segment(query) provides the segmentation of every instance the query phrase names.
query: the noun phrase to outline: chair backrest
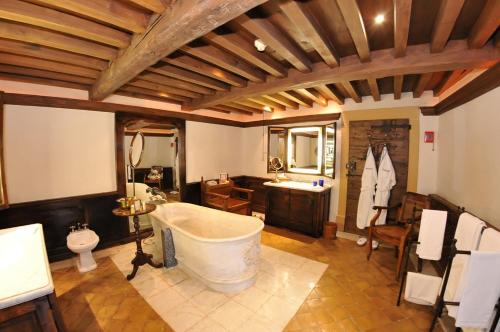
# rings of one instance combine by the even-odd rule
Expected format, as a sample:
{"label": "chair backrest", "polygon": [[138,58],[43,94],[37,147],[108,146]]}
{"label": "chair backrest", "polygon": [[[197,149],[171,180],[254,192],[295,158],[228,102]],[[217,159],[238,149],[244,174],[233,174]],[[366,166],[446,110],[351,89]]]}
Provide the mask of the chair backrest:
{"label": "chair backrest", "polygon": [[206,180],[205,182],[202,176],[201,181],[201,197],[202,203],[203,205],[206,201],[205,193],[210,192],[223,195],[230,195],[232,190],[235,185],[234,186],[234,181],[230,179],[227,180],[229,181],[223,184],[207,185]]}
{"label": "chair backrest", "polygon": [[[402,204],[399,210],[397,218],[397,222],[403,222],[405,223],[413,217],[418,218],[421,214],[423,209],[430,209],[431,205],[430,198],[426,195],[424,195],[412,192],[407,192],[403,197]],[[418,209],[417,210],[414,217],[414,208]]]}

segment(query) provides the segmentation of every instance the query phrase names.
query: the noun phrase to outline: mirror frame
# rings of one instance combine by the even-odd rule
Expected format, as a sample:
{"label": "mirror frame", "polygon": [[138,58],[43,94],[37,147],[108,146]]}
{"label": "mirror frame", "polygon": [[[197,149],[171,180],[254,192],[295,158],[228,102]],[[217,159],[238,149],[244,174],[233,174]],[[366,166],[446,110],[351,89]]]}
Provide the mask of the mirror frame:
{"label": "mirror frame", "polygon": [[275,171],[270,168],[270,157],[269,153],[270,149],[270,140],[271,130],[274,129],[281,129],[285,131],[285,157],[283,161],[284,166],[282,170],[282,171],[286,171],[287,169],[287,157],[288,149],[287,151],[288,141],[288,129],[290,128],[284,127],[274,127],[268,126],[267,147],[267,156],[266,154],[267,160],[266,159],[267,169],[267,173],[274,173]]}
{"label": "mirror frame", "polygon": [[[130,165],[132,168],[136,168],[140,163],[142,159],[144,149],[145,145],[145,138],[144,134],[140,131],[138,131],[133,137],[130,144],[129,149],[129,161]],[[141,150],[139,158],[139,160],[134,164],[132,159],[134,142],[140,136],[142,140]]]}
{"label": "mirror frame", "polygon": [[[330,178],[335,179],[336,154],[337,132],[337,124],[338,123],[334,122],[333,123],[327,124],[323,126],[323,131],[324,129],[323,136],[323,150],[324,148],[323,155],[323,161],[322,174],[327,177],[332,177]],[[327,130],[328,126],[333,126],[334,133],[333,134],[334,138],[333,151],[333,164],[332,173],[331,175],[327,175],[326,170],[326,150],[327,134]]]}
{"label": "mirror frame", "polygon": [[[323,175],[323,158],[324,160],[323,147],[324,143],[323,140],[323,136],[324,126],[304,126],[300,127],[294,127],[288,128],[287,143],[287,153],[286,168],[287,172],[292,173],[300,174],[319,175]],[[293,132],[299,132],[306,129],[312,129],[318,131],[318,139],[317,137],[318,145],[318,164],[316,170],[311,170],[300,168],[293,168],[289,167],[291,159],[291,153],[290,148],[293,146],[291,141]]]}
{"label": "mirror frame", "polygon": [[0,210],[5,209],[9,207],[7,192],[6,183],[4,164],[3,149],[4,135],[3,137],[4,129],[3,131],[4,125],[4,119],[3,98],[3,94],[4,93],[0,92]]}

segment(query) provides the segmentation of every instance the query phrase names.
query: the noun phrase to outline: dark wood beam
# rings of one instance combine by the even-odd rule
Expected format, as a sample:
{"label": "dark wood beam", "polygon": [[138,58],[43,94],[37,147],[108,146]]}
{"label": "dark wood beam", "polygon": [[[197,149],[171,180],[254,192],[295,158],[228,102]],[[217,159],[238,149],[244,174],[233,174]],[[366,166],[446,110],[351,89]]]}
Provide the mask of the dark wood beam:
{"label": "dark wood beam", "polygon": [[82,90],[87,90],[91,86],[86,84],[78,83],[67,81],[62,81],[57,79],[49,78],[51,79],[46,78],[30,76],[21,75],[17,74],[3,73],[0,72],[0,80],[14,81],[19,82],[37,84],[49,86],[54,86]]}
{"label": "dark wood beam", "polygon": [[294,91],[282,91],[277,93],[305,107],[309,108],[313,106],[313,101],[307,98],[306,98]]}
{"label": "dark wood beam", "polygon": [[413,93],[413,97],[416,98],[420,98],[423,93],[428,84],[428,83],[432,77],[433,73],[425,73],[420,75],[417,85]]}
{"label": "dark wood beam", "polygon": [[434,22],[431,43],[431,52],[441,52],[444,48],[449,39],[456,22],[464,3],[464,0],[442,0],[437,16]]}
{"label": "dark wood beam", "polygon": [[324,98],[335,101],[336,103],[340,105],[344,104],[344,97],[337,93],[328,86],[326,85],[319,85],[314,88],[324,97]]}
{"label": "dark wood beam", "polygon": [[266,76],[264,72],[241,59],[212,45],[198,45],[193,47],[189,46],[184,46],[179,49],[185,53],[196,57],[202,60],[218,66],[255,82],[264,82]]}
{"label": "dark wood beam", "polygon": [[362,98],[349,81],[342,81],[340,83],[346,91],[350,98],[353,99],[356,103],[360,103],[362,102]]}
{"label": "dark wood beam", "polygon": [[266,44],[286,59],[291,64],[300,71],[307,72],[311,70],[311,62],[303,50],[286,36],[268,20],[264,18],[251,18],[245,15],[243,15],[236,19],[239,24],[251,33],[259,38]]}
{"label": "dark wood beam", "polygon": [[89,86],[94,83],[94,79],[85,77],[68,74],[44,70],[22,67],[3,64],[0,64],[0,72],[12,74],[22,75],[34,77],[64,81],[82,84]]}
{"label": "dark wood beam", "polygon": [[161,14],[165,9],[165,5],[163,1],[161,0],[128,0],[137,5],[147,9],[155,13]]}
{"label": "dark wood beam", "polygon": [[114,59],[117,53],[115,48],[88,41],[82,39],[69,36],[56,32],[41,29],[26,25],[22,25],[5,21],[0,21],[0,38],[4,38],[41,45],[76,53],[91,56],[102,59],[109,60]]}
{"label": "dark wood beam", "polygon": [[402,89],[403,85],[404,77],[403,75],[397,75],[395,76],[394,77],[394,85],[393,90],[394,88],[394,99],[396,99],[396,100],[401,98]]}
{"label": "dark wood beam", "polygon": [[364,25],[363,19],[358,5],[356,0],[337,0],[337,3],[340,9],[351,36],[356,47],[359,57],[363,63],[370,60],[370,49],[367,34]]}
{"label": "dark wood beam", "polygon": [[228,103],[227,106],[240,109],[245,111],[257,113],[261,113],[263,112],[262,108],[256,108],[243,105],[235,103],[236,102],[230,102],[232,103]]}
{"label": "dark wood beam", "polygon": [[131,85],[157,91],[164,93],[169,94],[186,97],[184,101],[188,101],[192,98],[198,98],[203,95],[189,91],[173,87],[151,82],[141,80],[135,79],[127,84]]}
{"label": "dark wood beam", "polygon": [[264,98],[268,99],[284,106],[295,110],[299,108],[299,104],[279,94],[273,94],[271,95],[263,95]]}
{"label": "dark wood beam", "polygon": [[239,76],[231,73],[212,65],[189,56],[185,55],[180,55],[172,58],[169,57],[162,59],[162,61],[179,67],[193,71],[199,74],[207,76],[224,82],[238,87],[246,87],[247,81]]}
{"label": "dark wood beam", "polygon": [[323,114],[309,115],[288,117],[276,119],[264,120],[260,120],[245,122],[241,123],[241,126],[246,128],[251,127],[255,127],[275,125],[289,124],[307,122],[333,121],[340,119],[341,113],[330,113],[328,114]]}
{"label": "dark wood beam", "polygon": [[58,9],[62,9],[74,13],[85,13],[85,16],[90,17],[104,23],[108,23],[132,32],[141,33],[146,30],[148,15],[142,12],[136,10],[131,6],[121,1],[113,0],[85,1],[77,0],[36,0],[36,2]]}
{"label": "dark wood beam", "polygon": [[394,0],[394,40],[395,56],[400,57],[405,55],[406,51],[410,23],[412,0]]}
{"label": "dark wood beam", "polygon": [[215,79],[187,70],[168,64],[161,62],[152,67],[148,68],[149,71],[154,72],[159,74],[177,79],[196,84],[210,88],[215,90],[222,91],[229,90],[229,85],[225,83]]}
{"label": "dark wood beam", "polygon": [[68,34],[121,48],[128,46],[130,39],[129,34],[120,31],[95,22],[71,15],[49,8],[17,0],[9,0],[5,1],[0,1],[0,18],[40,27]]}
{"label": "dark wood beam", "polygon": [[249,100],[246,100],[242,99],[244,100],[239,100],[235,101],[235,103],[241,105],[257,109],[264,111],[263,108],[264,108],[262,104],[254,102]]}
{"label": "dark wood beam", "polygon": [[442,71],[477,67],[489,62],[496,62],[500,57],[500,50],[491,45],[487,45],[480,49],[469,49],[466,41],[462,40],[450,41],[443,52],[430,54],[429,44],[412,45],[407,47],[406,57],[394,58],[392,49],[380,50],[371,52],[371,63],[361,63],[356,55],[342,58],[340,66],[331,68],[323,62],[314,64],[312,72],[306,73],[291,70],[286,78],[269,80],[265,83],[250,85],[246,88],[233,88],[230,92],[224,93],[219,92],[214,95],[195,100],[189,104],[182,107],[195,109],[233,101],[239,99],[266,94],[278,93],[282,91],[313,87],[322,84],[328,84],[340,82],[367,79],[368,77],[379,78],[390,76]]}
{"label": "dark wood beam", "polygon": [[206,87],[176,79],[172,78],[162,75],[154,73],[149,72],[145,72],[137,76],[137,78],[143,80],[155,83],[157,83],[182,89],[194,92],[201,94],[211,94],[215,93],[215,90]]}
{"label": "dark wood beam", "polygon": [[223,7],[218,0],[194,0],[192,1],[180,1],[172,2],[167,10],[150,25],[145,33],[134,37],[129,47],[124,50],[110,65],[107,69],[103,71],[90,91],[91,99],[96,100],[101,100],[109,95],[143,71],[187,43],[209,32],[219,26],[240,15],[265,1],[266,0],[226,0]]}
{"label": "dark wood beam", "polygon": [[370,78],[367,80],[373,99],[376,101],[380,101],[381,99],[377,82],[378,81],[374,78]]}
{"label": "dark wood beam", "polygon": [[280,104],[269,99],[267,99],[261,96],[257,96],[259,97],[253,97],[247,98],[251,101],[255,103],[259,104],[263,106],[268,106],[272,108],[274,110],[285,111],[286,109],[286,107]]}
{"label": "dark wood beam", "polygon": [[470,70],[466,70],[458,69],[460,70],[455,70],[449,73],[445,77],[440,83],[437,87],[434,88],[433,92],[434,96],[440,96],[459,81],[466,75],[470,72]]}
{"label": "dark wood beam", "polygon": [[339,63],[339,55],[330,39],[328,37],[322,26],[318,23],[316,19],[307,9],[301,1],[289,0],[280,2],[280,8],[301,33],[309,42],[328,65],[333,66],[337,66]]}
{"label": "dark wood beam", "polygon": [[488,40],[498,28],[500,24],[500,1],[496,0],[487,0],[479,17],[475,23],[469,35],[468,43],[471,48],[480,48],[484,46]]}
{"label": "dark wood beam", "polygon": [[302,89],[297,89],[296,92],[297,92],[303,96],[308,98],[312,100],[322,106],[327,106],[328,102],[319,92],[311,88],[306,88]]}
{"label": "dark wood beam", "polygon": [[249,116],[253,116],[254,112],[246,111],[239,108],[223,105],[217,105],[219,106],[215,106],[214,108],[226,111],[229,113],[234,113],[241,114]]}
{"label": "dark wood beam", "polygon": [[121,87],[119,91],[131,94],[134,94],[134,98],[141,98],[153,100],[170,103],[177,104],[181,103],[186,100],[189,100],[189,98],[172,94],[169,94],[155,90],[129,85]]}
{"label": "dark wood beam", "polygon": [[440,115],[474,99],[500,86],[500,80],[498,79],[500,76],[500,61],[498,63],[483,73],[473,80],[462,87],[445,99],[443,100],[433,107],[425,108],[421,110],[424,115]]}
{"label": "dark wood beam", "polygon": [[272,75],[278,77],[283,77],[287,75],[287,70],[281,63],[270,56],[266,53],[257,51],[253,44],[249,43],[247,40],[235,33],[221,35],[211,32],[203,37],[208,41],[242,58]]}

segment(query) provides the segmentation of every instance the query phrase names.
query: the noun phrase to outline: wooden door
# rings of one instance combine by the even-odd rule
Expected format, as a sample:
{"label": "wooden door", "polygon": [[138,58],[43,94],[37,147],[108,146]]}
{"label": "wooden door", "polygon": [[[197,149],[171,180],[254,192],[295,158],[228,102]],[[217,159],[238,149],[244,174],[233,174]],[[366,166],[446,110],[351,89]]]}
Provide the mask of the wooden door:
{"label": "wooden door", "polygon": [[[384,144],[387,144],[389,155],[392,161],[396,174],[396,178],[397,184],[393,187],[388,205],[392,206],[401,202],[402,197],[407,190],[408,163],[409,149],[409,133],[410,127],[408,119],[399,119],[395,120],[350,121],[349,125],[349,162],[356,162],[356,169],[348,176],[347,199],[345,226],[345,231],[360,234],[366,234],[366,231],[359,230],[356,226],[357,209],[361,185],[361,178],[365,162],[368,147],[371,143],[375,159],[378,167],[380,157]],[[395,218],[395,211],[390,211],[388,218]]]}

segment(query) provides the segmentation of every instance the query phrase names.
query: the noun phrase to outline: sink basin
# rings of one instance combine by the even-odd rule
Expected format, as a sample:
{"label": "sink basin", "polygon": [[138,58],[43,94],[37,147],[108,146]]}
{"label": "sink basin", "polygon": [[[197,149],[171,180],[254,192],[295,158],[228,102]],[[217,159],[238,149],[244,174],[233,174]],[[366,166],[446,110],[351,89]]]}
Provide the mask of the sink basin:
{"label": "sink basin", "polygon": [[285,188],[292,189],[303,190],[307,191],[320,192],[330,188],[330,186],[325,184],[323,187],[319,186],[315,186],[310,182],[289,181],[277,183],[272,182],[268,181],[270,182],[265,182],[264,185],[269,186]]}

